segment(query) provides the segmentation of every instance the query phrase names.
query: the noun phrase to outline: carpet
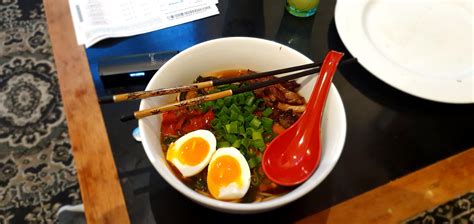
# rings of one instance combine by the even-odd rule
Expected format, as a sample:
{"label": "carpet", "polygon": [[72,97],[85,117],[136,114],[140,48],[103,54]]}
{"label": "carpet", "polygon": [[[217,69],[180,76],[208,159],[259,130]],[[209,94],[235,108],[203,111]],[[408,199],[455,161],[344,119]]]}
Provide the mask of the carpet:
{"label": "carpet", "polygon": [[48,35],[42,0],[0,0],[0,7],[0,223],[57,223],[57,211],[62,205],[81,203],[80,194],[67,131],[67,127],[60,95],[56,71],[53,60],[51,45]]}
{"label": "carpet", "polygon": [[457,198],[451,200],[447,202],[436,207],[421,213],[410,219],[406,221],[402,222],[402,224],[474,224],[474,191],[465,194]]}

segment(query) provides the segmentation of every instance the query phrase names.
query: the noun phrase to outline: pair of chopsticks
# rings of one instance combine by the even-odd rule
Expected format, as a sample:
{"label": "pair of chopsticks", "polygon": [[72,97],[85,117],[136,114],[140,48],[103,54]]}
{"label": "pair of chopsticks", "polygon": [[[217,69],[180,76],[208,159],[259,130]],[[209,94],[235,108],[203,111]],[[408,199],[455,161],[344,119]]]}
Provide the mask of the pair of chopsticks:
{"label": "pair of chopsticks", "polygon": [[[134,92],[102,97],[99,98],[99,103],[113,103],[131,100],[142,99],[150,97],[182,92],[233,83],[245,81],[253,79],[303,70],[304,71],[273,79],[257,83],[253,83],[233,90],[227,90],[182,101],[162,106],[155,107],[141,111],[137,111],[132,114],[122,116],[120,120],[123,121],[127,121],[135,119],[139,119],[164,112],[200,104],[204,102],[211,101],[241,93],[284,82],[317,73],[320,71],[322,63],[311,63],[308,64],[281,69],[259,73],[228,78],[218,79],[181,86],[169,88],[162,88],[154,90]],[[340,66],[358,61],[354,58],[341,61]]]}

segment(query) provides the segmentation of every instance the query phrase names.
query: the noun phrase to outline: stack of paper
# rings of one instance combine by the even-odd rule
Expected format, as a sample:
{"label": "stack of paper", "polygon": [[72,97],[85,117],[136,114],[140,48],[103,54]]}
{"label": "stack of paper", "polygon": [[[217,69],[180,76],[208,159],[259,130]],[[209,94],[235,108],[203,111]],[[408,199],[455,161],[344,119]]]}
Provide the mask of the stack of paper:
{"label": "stack of paper", "polygon": [[219,14],[217,7],[218,0],[69,0],[69,4],[76,34],[77,40],[79,45],[85,44],[88,47],[101,40],[108,38],[129,36],[149,32],[184,23]]}

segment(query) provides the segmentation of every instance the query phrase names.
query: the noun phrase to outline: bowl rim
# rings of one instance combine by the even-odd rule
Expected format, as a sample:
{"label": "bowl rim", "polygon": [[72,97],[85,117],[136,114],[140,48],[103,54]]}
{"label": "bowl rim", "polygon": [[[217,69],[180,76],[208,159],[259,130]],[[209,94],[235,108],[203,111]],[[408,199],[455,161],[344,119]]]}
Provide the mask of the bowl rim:
{"label": "bowl rim", "polygon": [[[174,184],[175,180],[171,179],[157,162],[151,159],[155,158],[152,152],[153,148],[148,142],[146,135],[142,135],[142,144],[149,160],[155,169],[166,182],[182,194],[191,199],[203,205],[223,211],[233,211],[242,213],[268,210],[282,206],[296,200],[305,195],[319,185],[329,174],[337,163],[343,150],[347,128],[346,116],[344,107],[340,95],[335,86],[331,83],[331,90],[335,95],[335,102],[331,102],[336,104],[338,108],[341,108],[342,120],[340,121],[339,134],[336,138],[335,144],[332,148],[337,150],[337,153],[334,155],[335,161],[328,164],[328,169],[320,175],[322,177],[311,182],[311,177],[315,174],[318,167],[310,178],[305,182],[289,192],[274,199],[262,202],[254,203],[238,203],[221,201],[202,195],[183,184],[179,185]],[[262,44],[269,44],[284,48],[291,53],[299,56],[308,61],[308,63],[313,62],[301,53],[285,45],[272,41],[264,39],[249,37],[224,37],[203,42],[193,46],[183,51],[176,55],[164,64],[154,75],[147,85],[146,90],[148,90],[151,84],[162,72],[166,70],[169,65],[174,63],[182,57],[193,52],[209,45],[221,42],[230,42],[237,41],[244,42],[248,41],[253,42],[259,42]],[[139,120],[139,128],[141,133],[144,133],[144,121]],[[146,108],[143,99],[140,103],[140,111]]]}

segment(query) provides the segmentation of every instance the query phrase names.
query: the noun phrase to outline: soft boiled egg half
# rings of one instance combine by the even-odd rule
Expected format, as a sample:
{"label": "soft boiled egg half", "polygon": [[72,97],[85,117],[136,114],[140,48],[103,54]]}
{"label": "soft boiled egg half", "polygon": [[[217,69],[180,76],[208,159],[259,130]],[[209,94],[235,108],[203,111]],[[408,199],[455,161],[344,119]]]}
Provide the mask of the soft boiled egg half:
{"label": "soft boiled egg half", "polygon": [[174,165],[181,174],[185,177],[189,177],[197,174],[203,170],[209,163],[212,156],[216,150],[216,139],[213,133],[207,130],[198,130],[188,133],[180,138],[169,146],[166,156],[166,159]]}
{"label": "soft boiled egg half", "polygon": [[208,167],[207,182],[209,191],[214,198],[221,200],[233,200],[242,198],[247,192],[250,186],[250,169],[246,160],[239,150],[233,147],[227,147],[223,148],[219,148],[213,156]]}

